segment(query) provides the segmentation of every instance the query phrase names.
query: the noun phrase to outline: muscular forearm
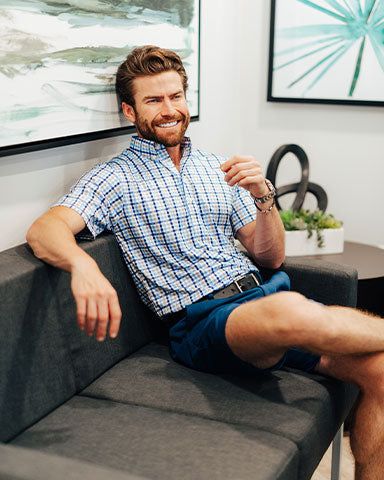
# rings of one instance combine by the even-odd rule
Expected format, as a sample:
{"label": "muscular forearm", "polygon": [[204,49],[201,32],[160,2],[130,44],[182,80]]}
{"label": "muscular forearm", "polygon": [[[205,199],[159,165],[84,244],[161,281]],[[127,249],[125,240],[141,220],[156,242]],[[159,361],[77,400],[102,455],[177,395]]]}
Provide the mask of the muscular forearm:
{"label": "muscular forearm", "polygon": [[33,250],[35,255],[39,258],[54,266],[58,267],[64,270],[71,272],[75,264],[86,261],[91,263],[95,263],[93,259],[80,248],[77,244],[73,233],[65,221],[48,213],[37,219],[29,229],[27,235],[27,241]]}
{"label": "muscular forearm", "polygon": [[[264,214],[258,211],[254,233],[252,249],[251,254],[257,261],[261,265],[268,268],[277,268],[283,263],[285,256],[285,239],[284,228],[278,211],[276,207],[274,207],[268,214]],[[266,209],[270,206],[266,204],[261,208]]]}
{"label": "muscular forearm", "polygon": [[[259,265],[269,268],[278,268],[285,259],[284,228],[276,207],[271,208],[273,203],[273,198],[270,198],[273,194],[270,184],[263,175],[260,164],[251,156],[235,156],[222,164],[221,168],[225,175],[224,180],[231,186],[237,185],[245,189],[255,198],[263,201],[258,203],[257,217],[255,222],[251,222],[238,230],[237,237]],[[264,209],[265,213],[259,211]]]}

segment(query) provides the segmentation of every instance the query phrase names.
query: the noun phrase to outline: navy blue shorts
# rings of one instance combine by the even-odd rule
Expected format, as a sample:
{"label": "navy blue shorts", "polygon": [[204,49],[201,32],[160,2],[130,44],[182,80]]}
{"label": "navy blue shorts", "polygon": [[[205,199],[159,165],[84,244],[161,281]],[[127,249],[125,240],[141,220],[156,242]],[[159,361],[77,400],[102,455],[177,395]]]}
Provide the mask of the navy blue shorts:
{"label": "navy blue shorts", "polygon": [[289,290],[290,284],[289,277],[283,272],[276,272],[269,281],[252,289],[229,298],[219,299],[208,299],[204,301],[195,303],[186,307],[186,316],[170,329],[169,335],[170,341],[170,354],[174,360],[196,370],[212,373],[239,373],[269,371],[279,369],[285,366],[299,369],[308,372],[312,372],[320,360],[320,356],[295,347],[289,349],[277,365],[266,369],[260,369],[247,362],[243,361],[232,352],[227,343],[225,336],[225,330],[227,319],[230,313],[241,304],[278,292]]}

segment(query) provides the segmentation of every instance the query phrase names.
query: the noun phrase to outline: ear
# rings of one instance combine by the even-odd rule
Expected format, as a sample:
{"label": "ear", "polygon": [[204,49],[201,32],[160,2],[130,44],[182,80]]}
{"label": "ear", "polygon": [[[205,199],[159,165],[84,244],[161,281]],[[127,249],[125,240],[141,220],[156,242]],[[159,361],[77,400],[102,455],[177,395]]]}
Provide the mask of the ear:
{"label": "ear", "polygon": [[136,117],[134,109],[132,106],[124,102],[122,102],[122,108],[124,116],[125,116],[130,122],[135,123]]}

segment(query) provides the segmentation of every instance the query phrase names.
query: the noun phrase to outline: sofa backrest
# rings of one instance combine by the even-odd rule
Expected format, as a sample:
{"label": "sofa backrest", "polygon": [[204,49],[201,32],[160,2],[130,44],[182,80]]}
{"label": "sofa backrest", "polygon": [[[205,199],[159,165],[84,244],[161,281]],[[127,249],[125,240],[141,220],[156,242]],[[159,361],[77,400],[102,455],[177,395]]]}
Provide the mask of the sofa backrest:
{"label": "sofa backrest", "polygon": [[109,233],[89,242],[81,242],[81,246],[96,260],[101,270],[117,290],[123,315],[119,334],[116,339],[108,339],[100,343],[77,328],[75,303],[70,288],[70,275],[35,258],[29,247],[25,244],[0,253],[0,441],[6,441],[77,393],[117,362],[153,339],[157,333],[157,322],[139,298],[114,237]]}

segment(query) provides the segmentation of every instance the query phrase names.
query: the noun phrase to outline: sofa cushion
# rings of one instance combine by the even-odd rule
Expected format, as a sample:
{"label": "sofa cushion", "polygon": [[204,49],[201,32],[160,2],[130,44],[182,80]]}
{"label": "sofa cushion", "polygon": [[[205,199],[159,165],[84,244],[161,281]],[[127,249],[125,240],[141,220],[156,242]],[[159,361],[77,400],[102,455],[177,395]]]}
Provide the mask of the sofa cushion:
{"label": "sofa cushion", "polygon": [[96,466],[90,463],[77,460],[70,459],[56,455],[39,452],[35,450],[7,445],[0,444],[0,476],[1,480],[94,480],[144,480],[143,477],[128,474],[114,469]]}
{"label": "sofa cushion", "polygon": [[123,314],[120,332],[116,339],[109,339],[101,343],[81,332],[77,326],[75,305],[70,286],[70,275],[35,258],[30,248],[25,244],[0,253],[0,315],[3,333],[0,337],[0,441],[6,441],[81,390],[110,367],[151,340],[157,334],[152,315],[139,298],[113,235],[105,235],[92,242],[82,242],[82,246],[98,263],[101,269],[117,290]]}
{"label": "sofa cushion", "polygon": [[217,376],[191,370],[174,362],[170,357],[166,346],[152,343],[121,362],[83,391],[82,395],[114,400],[119,402],[144,405],[239,425],[250,426],[290,439],[297,445],[305,461],[300,464],[300,478],[306,479],[310,477],[351,407],[356,396],[356,389],[349,385],[318,375],[311,375],[296,371],[283,370],[254,377],[248,376]]}
{"label": "sofa cushion", "polygon": [[296,478],[298,450],[294,443],[285,438],[239,424],[228,424],[211,420],[145,407],[125,404],[80,396],[75,396],[70,400],[14,440],[13,445],[22,446],[115,468],[152,479],[170,480],[205,479],[236,480],[254,478],[257,474],[260,478],[274,480]]}
{"label": "sofa cushion", "polygon": [[63,313],[63,321],[67,340],[71,355],[76,381],[76,386],[78,391],[82,389],[114,364],[147,343],[157,335],[157,326],[153,315],[149,310],[140,300],[136,289],[124,262],[122,255],[115,239],[110,233],[98,237],[95,241],[87,242],[80,242],[80,246],[95,259],[100,269],[117,291],[122,313],[122,318],[119,333],[116,339],[107,338],[104,342],[97,342],[94,337],[89,337],[77,327],[75,304],[70,287],[70,276],[64,272],[60,272],[60,277],[66,277],[60,292],[59,300]]}
{"label": "sofa cushion", "polygon": [[60,308],[56,297],[57,287],[57,276],[54,269],[43,265],[24,245],[4,252],[0,252],[0,315],[2,332],[0,336],[0,441],[6,441],[72,396],[76,391],[75,382],[71,360],[63,334]]}

